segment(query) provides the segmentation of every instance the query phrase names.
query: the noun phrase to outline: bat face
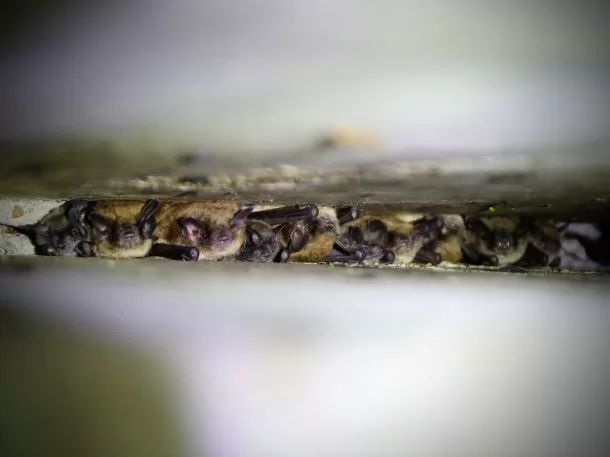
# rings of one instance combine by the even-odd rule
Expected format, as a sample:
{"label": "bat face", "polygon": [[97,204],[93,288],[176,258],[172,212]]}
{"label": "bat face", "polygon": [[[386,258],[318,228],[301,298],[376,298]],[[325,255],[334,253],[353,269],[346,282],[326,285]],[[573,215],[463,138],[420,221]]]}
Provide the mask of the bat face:
{"label": "bat face", "polygon": [[92,254],[90,239],[90,231],[85,219],[90,207],[87,202],[77,200],[67,202],[51,211],[35,224],[20,226],[15,226],[3,224],[28,237],[34,246],[36,254],[48,256],[77,256],[86,257]]}
{"label": "bat face", "polygon": [[440,232],[442,236],[453,235],[462,236],[465,229],[464,219],[461,215],[453,214],[443,214],[443,215],[438,216],[442,218],[442,222]]}
{"label": "bat face", "polygon": [[[340,254],[346,255],[344,262],[362,262],[365,264],[375,264],[373,263],[388,264],[393,263],[395,259],[394,253],[390,250],[385,248],[384,244],[379,242],[379,238],[375,232],[367,233],[366,229],[356,226],[349,226],[343,234],[337,237],[335,244],[335,249]],[[336,254],[335,259],[340,258]]]}
{"label": "bat face", "polygon": [[397,262],[404,264],[408,264],[415,260],[416,261],[426,263],[436,263],[440,262],[438,255],[434,253],[432,249],[424,249],[424,247],[433,243],[439,238],[441,230],[443,226],[443,219],[435,216],[422,216],[411,221],[398,219],[383,220],[379,222],[375,221],[373,227],[369,222],[369,229],[374,229],[383,234],[387,241],[385,247],[394,252]]}
{"label": "bat face", "polygon": [[517,242],[515,234],[504,230],[496,230],[491,233],[488,241],[488,245],[491,250],[494,250],[500,253],[505,253],[515,248]]}
{"label": "bat face", "polygon": [[181,229],[182,235],[186,241],[198,247],[203,257],[210,260],[233,255],[238,251],[244,240],[244,233],[245,221],[248,215],[252,212],[252,207],[239,209],[227,223],[215,223],[210,219],[200,219],[192,217],[182,217],[177,221]]}
{"label": "bat face", "polygon": [[474,249],[483,259],[495,266],[504,266],[517,263],[524,255],[528,245],[529,231],[527,226],[518,218],[496,217],[478,217],[470,216],[465,219],[465,225],[471,236],[470,240]]}
{"label": "bat face", "polygon": [[95,240],[95,252],[101,256],[126,257],[141,257],[146,255],[152,244],[152,238],[156,224],[154,216],[159,207],[159,201],[150,199],[137,211],[137,205],[130,202],[114,202],[106,203],[96,207],[89,217]]}
{"label": "bat face", "polygon": [[[423,247],[437,239],[440,235],[440,231],[443,226],[443,219],[435,216],[428,216],[420,214],[398,213],[393,215],[381,216],[364,215],[360,213],[356,219],[342,227],[341,232],[342,236],[337,240],[344,244],[343,250],[359,250],[364,258],[364,263],[395,263],[408,264],[417,259],[417,255]],[[420,260],[428,262],[428,257],[424,255]],[[352,246],[351,248],[346,247],[346,243]],[[432,258],[437,256],[431,252]]]}
{"label": "bat face", "polygon": [[49,229],[48,236],[49,243],[45,248],[48,255],[56,255],[60,256],[69,255],[75,255],[83,257],[90,256],[92,252],[87,231],[84,227],[74,225],[62,230],[53,229]]}
{"label": "bat face", "polygon": [[[159,218],[159,225],[156,234],[161,242],[173,245],[184,245],[195,246],[200,250],[200,260],[216,260],[232,257],[250,261],[267,261],[266,257],[271,255],[266,250],[273,251],[280,242],[278,233],[274,234],[270,226],[296,224],[300,221],[317,215],[318,209],[314,204],[286,206],[260,205],[255,212],[253,206],[240,206],[238,202],[222,201],[209,201],[207,202],[183,202],[163,203]],[[262,237],[262,242],[256,241]]]}
{"label": "bat face", "polygon": [[193,244],[202,244],[207,243],[212,229],[207,223],[192,217],[184,217],[177,220],[181,228],[181,234],[187,241]]}
{"label": "bat face", "polygon": [[440,235],[440,231],[443,226],[443,219],[436,217],[424,217],[411,223],[403,225],[396,230],[389,232],[389,243],[397,249],[410,249],[415,245],[427,244],[437,239]]}
{"label": "bat face", "polygon": [[289,261],[304,262],[323,262],[332,251],[338,229],[338,222],[336,213],[334,208],[326,207],[318,207],[318,215],[315,219],[301,220],[284,225],[280,232],[280,240],[290,254]]}
{"label": "bat face", "polygon": [[442,222],[438,239],[434,239],[418,252],[419,259],[427,263],[438,264],[442,262],[446,262],[454,264],[460,263],[463,257],[462,248],[465,228],[462,216],[450,214],[439,215],[443,222]]}
{"label": "bat face", "polygon": [[272,261],[281,262],[287,261],[289,256],[289,251],[286,249],[282,249],[281,243],[279,237],[279,233],[282,228],[281,226],[274,228],[267,224],[259,222],[249,223],[246,227],[246,238],[236,258],[237,260],[250,262],[267,263]]}
{"label": "bat face", "polygon": [[90,219],[94,230],[97,236],[120,248],[132,248],[137,246],[150,239],[155,227],[154,214],[159,205],[158,201],[150,200],[143,205],[142,209],[133,222],[113,220],[105,216],[95,212],[91,214]]}

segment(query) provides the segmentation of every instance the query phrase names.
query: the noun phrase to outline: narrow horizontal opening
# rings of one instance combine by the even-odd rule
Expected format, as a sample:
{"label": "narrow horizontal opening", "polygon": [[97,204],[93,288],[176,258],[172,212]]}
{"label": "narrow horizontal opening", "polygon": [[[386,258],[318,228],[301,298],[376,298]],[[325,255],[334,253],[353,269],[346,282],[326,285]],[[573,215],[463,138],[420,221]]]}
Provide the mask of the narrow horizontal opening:
{"label": "narrow horizontal opening", "polygon": [[111,258],[115,259],[156,258],[177,261],[232,261],[266,263],[306,263],[385,268],[478,269],[512,272],[544,271],[608,273],[610,266],[610,222],[602,210],[588,217],[516,212],[503,202],[460,212],[431,211],[423,212],[408,211],[397,205],[342,204],[330,206],[313,202],[288,204],[256,203],[228,200],[190,200],[187,194],[183,199],[161,200],[153,198],[138,200],[71,200],[48,205],[42,213],[36,202],[4,202],[0,236],[0,251],[6,255],[30,255]]}

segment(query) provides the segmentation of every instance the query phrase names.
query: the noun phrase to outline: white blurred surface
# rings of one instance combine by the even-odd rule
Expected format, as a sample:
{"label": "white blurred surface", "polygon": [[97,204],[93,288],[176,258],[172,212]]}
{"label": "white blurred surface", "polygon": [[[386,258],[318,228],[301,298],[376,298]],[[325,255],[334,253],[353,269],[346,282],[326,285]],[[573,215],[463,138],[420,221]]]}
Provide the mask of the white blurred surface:
{"label": "white blurred surface", "polygon": [[92,134],[134,144],[140,148],[176,148],[185,145],[216,152],[244,152],[281,151],[308,146],[327,130],[340,127],[358,128],[378,134],[386,150],[493,153],[607,138],[610,128],[610,66],[603,44],[610,41],[610,32],[601,8],[578,2],[471,1],[313,0],[307,2],[259,1],[131,0],[84,7],[48,20],[23,43],[16,42],[0,59],[0,98],[5,108],[0,116],[0,137],[9,138],[55,133],[86,137]]}
{"label": "white blurred surface", "polygon": [[231,456],[367,456],[424,455],[556,455],[559,450],[570,455],[604,455],[593,452],[604,438],[610,416],[608,399],[610,326],[609,283],[604,277],[539,276],[435,273],[384,271],[369,275],[344,269],[237,267],[228,271],[217,263],[171,268],[150,263],[139,279],[129,275],[124,265],[116,264],[115,270],[83,271],[57,269],[17,275],[3,271],[0,282],[6,301],[80,327],[103,329],[110,338],[147,346],[173,363],[181,379],[179,387],[183,401],[183,417],[198,455]]}

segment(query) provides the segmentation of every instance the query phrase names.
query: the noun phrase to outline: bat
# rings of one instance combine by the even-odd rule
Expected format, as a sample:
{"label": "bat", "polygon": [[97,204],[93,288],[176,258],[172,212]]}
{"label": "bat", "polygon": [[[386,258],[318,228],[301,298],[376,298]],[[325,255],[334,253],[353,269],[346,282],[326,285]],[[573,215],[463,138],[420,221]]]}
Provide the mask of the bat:
{"label": "bat", "polygon": [[530,225],[529,242],[524,255],[519,262],[520,265],[528,267],[545,266],[556,268],[561,265],[561,232],[554,221],[547,219],[541,219],[537,220],[532,220]]}
{"label": "bat", "polygon": [[159,242],[172,245],[184,245],[197,247],[199,251],[199,260],[218,260],[237,257],[245,242],[248,231],[252,239],[257,236],[255,230],[246,230],[249,221],[258,221],[272,225],[296,220],[300,217],[308,217],[312,214],[317,214],[317,207],[313,205],[288,206],[284,207],[265,207],[255,212],[255,207],[231,201],[222,201],[218,200],[201,202],[164,202],[161,206],[157,219],[158,223],[156,233]]}
{"label": "bat", "polygon": [[[375,234],[367,233],[367,226],[348,225],[337,238],[335,242],[333,255],[338,259],[342,255],[348,256],[348,261],[358,261],[366,265],[378,263],[381,264],[390,264],[394,262],[395,256],[391,250],[385,248],[384,244]],[[351,213],[351,217],[357,216],[359,213]],[[354,257],[350,260],[349,257]]]}
{"label": "bat", "polygon": [[93,250],[96,256],[116,258],[133,258],[146,257],[149,253],[153,244],[153,234],[156,225],[155,214],[158,210],[160,205],[158,200],[150,199],[143,204],[139,201],[102,201],[96,202],[94,208],[89,217],[93,235]]}
{"label": "bat", "polygon": [[82,200],[71,200],[50,211],[38,223],[19,226],[4,223],[0,224],[28,237],[34,246],[36,254],[47,256],[70,256],[87,257],[92,255],[91,234],[88,225],[85,220],[90,209],[90,204]]}
{"label": "bat", "polygon": [[[336,249],[335,243],[339,231],[340,221],[337,215],[337,209],[320,205],[316,218],[302,219],[292,223],[285,224],[280,231],[280,238],[289,254],[288,262],[357,262],[363,260],[363,254],[359,252],[345,252]],[[349,220],[349,215],[357,212],[349,208],[340,208],[339,211],[345,221]]]}
{"label": "bat", "polygon": [[510,217],[497,216],[489,217],[465,216],[464,221],[466,229],[464,237],[465,239],[463,248],[470,263],[485,264],[502,268],[511,265],[517,264],[525,254],[530,239],[529,224],[521,218],[516,216]]}
{"label": "bat", "polygon": [[442,220],[442,226],[439,237],[423,247],[420,251],[433,251],[439,257],[431,257],[433,264],[445,262],[455,264],[461,263],[463,259],[463,243],[465,227],[463,217],[459,215],[444,214],[439,216]]}
{"label": "bat", "polygon": [[[376,216],[363,216],[348,224],[348,231],[354,232],[353,226],[361,230],[357,236],[362,235],[366,244],[383,247],[384,252],[391,251],[394,257],[394,263],[406,265],[415,261],[436,264],[440,262],[440,257],[431,247],[431,243],[439,237],[443,222],[442,218],[434,216],[415,213],[397,213],[392,215]],[[383,261],[389,260],[389,255],[384,254]]]}
{"label": "bat", "polygon": [[246,238],[239,252],[235,257],[236,260],[250,262],[266,263],[271,261],[278,262],[286,262],[289,257],[289,251],[283,248],[280,239],[280,232],[283,226],[276,226],[275,228],[268,224],[260,221],[248,221],[246,224]]}

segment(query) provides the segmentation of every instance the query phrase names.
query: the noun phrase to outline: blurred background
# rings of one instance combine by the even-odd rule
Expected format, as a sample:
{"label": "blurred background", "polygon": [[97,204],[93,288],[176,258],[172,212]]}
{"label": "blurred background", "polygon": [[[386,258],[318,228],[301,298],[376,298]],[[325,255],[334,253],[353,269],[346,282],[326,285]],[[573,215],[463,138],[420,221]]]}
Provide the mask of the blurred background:
{"label": "blurred background", "polygon": [[[426,455],[603,455],[610,412],[608,399],[609,285],[605,278],[370,271],[290,266],[195,265],[89,261],[38,259],[2,260],[0,271],[2,311],[0,338],[0,454],[5,455],[52,453],[59,455],[363,456]],[[269,158],[283,163],[301,159],[324,171],[314,146],[331,131],[368,139],[351,146],[370,160],[469,157],[468,164],[484,161],[499,170],[510,164],[531,172],[560,165],[608,170],[610,119],[610,30],[604,9],[592,2],[317,0],[299,3],[276,0],[137,0],[101,2],[67,1],[26,1],[2,6],[0,34],[0,150],[5,166],[3,194],[20,195],[5,184],[16,163],[31,155],[34,161],[26,170],[36,180],[53,159],[79,170],[103,170],[107,178],[130,161],[162,162],[182,154],[239,159],[247,169]],[[76,185],[60,173],[57,179],[66,195]]]}
{"label": "blurred background", "polygon": [[131,151],[168,153],[189,150],[227,154],[280,154],[309,147],[325,132],[335,129],[360,129],[376,136],[385,153],[500,153],[580,145],[607,140],[610,120],[607,45],[610,35],[603,9],[591,2],[472,1],[456,3],[445,0],[415,1],[317,0],[301,3],[274,0],[175,0],[133,0],[103,3],[74,0],[47,2],[30,0],[7,6],[2,16],[4,42],[0,62],[2,112],[0,138],[10,140],[46,136],[86,140],[95,136]]}

